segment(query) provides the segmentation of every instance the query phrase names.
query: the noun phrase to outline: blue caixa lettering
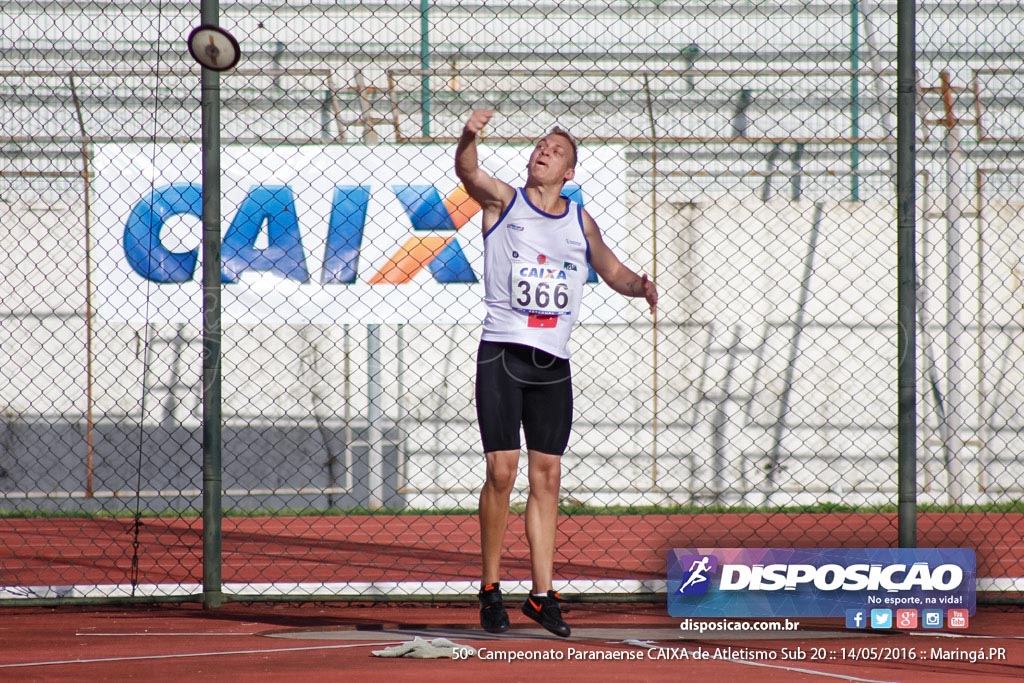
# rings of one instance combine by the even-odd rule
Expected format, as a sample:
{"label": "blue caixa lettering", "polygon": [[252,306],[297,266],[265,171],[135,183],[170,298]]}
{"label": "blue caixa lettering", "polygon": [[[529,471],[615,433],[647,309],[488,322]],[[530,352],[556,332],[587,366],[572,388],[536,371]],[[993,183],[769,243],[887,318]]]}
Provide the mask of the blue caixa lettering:
{"label": "blue caixa lettering", "polygon": [[[301,282],[308,282],[309,276],[293,193],[289,187],[281,185],[263,185],[252,188],[240,205],[224,236],[222,246],[222,282],[236,282],[244,271],[269,272]],[[157,189],[134,206],[125,225],[123,240],[124,253],[130,267],[142,277],[158,283],[181,283],[193,280],[199,253],[198,248],[183,252],[170,252],[161,241],[161,231],[167,219],[180,214],[202,218],[202,192],[200,184],[180,183]],[[352,283],[355,279],[370,190],[367,186],[335,187],[325,251],[323,282]],[[267,232],[267,247],[256,248],[256,241],[265,224]]]}
{"label": "blue caixa lettering", "polygon": [[[265,272],[303,283],[310,280],[294,194],[288,185],[255,185],[241,202],[222,240],[222,283],[234,283],[247,271]],[[200,248],[172,253],[161,241],[161,232],[166,222],[174,216],[187,215],[202,219],[202,188],[198,183],[175,183],[155,190],[134,205],[125,224],[122,240],[125,257],[131,268],[142,277],[162,285],[194,281]],[[329,218],[321,280],[321,284],[353,284],[356,280],[371,190],[369,185],[335,186]],[[396,184],[391,187],[416,231],[448,232],[457,230],[440,195],[433,185]],[[440,283],[477,283],[477,277],[457,240],[453,240],[428,265],[433,277]],[[582,203],[582,190],[577,186],[567,187],[567,195]],[[265,226],[267,245],[259,249],[255,244]],[[588,282],[598,282],[591,267]]]}

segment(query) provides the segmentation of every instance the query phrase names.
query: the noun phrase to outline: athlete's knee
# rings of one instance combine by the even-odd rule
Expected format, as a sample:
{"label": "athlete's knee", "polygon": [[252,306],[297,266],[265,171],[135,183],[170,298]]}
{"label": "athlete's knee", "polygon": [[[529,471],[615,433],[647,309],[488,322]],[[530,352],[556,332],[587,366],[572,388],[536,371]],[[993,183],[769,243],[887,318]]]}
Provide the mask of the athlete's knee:
{"label": "athlete's knee", "polygon": [[518,468],[518,454],[512,455],[501,453],[495,453],[487,455],[487,463],[485,485],[498,492],[505,494],[509,494],[514,486]]}
{"label": "athlete's knee", "polygon": [[484,484],[485,487],[501,495],[509,496],[514,487],[515,481],[515,474],[501,473],[495,473],[489,471]]}
{"label": "athlete's knee", "polygon": [[531,491],[539,494],[558,495],[560,488],[561,462],[559,457],[544,454],[530,458],[529,479]]}
{"label": "athlete's knee", "polygon": [[556,476],[546,475],[544,476],[535,476],[530,478],[530,492],[536,495],[540,495],[550,497],[558,497],[560,490],[560,477]]}

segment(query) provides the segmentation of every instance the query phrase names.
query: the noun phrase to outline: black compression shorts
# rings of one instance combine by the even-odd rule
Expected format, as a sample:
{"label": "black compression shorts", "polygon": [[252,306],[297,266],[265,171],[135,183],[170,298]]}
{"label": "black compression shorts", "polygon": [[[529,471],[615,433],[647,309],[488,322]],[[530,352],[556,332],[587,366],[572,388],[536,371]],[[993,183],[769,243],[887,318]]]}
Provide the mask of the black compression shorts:
{"label": "black compression shorts", "polygon": [[517,344],[482,341],[478,349],[476,391],[476,405],[484,452],[520,449],[520,424],[523,429],[528,449],[555,455],[565,454],[572,425],[573,401],[570,366],[569,361],[532,347]]}

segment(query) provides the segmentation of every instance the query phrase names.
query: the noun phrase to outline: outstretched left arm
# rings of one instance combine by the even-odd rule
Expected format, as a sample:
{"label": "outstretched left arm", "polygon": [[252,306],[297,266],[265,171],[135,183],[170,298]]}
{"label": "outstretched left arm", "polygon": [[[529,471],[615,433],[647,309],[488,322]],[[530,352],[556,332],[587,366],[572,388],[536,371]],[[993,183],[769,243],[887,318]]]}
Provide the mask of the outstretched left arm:
{"label": "outstretched left arm", "polygon": [[584,232],[590,249],[591,264],[600,277],[615,291],[626,296],[635,297],[643,297],[649,305],[651,314],[655,312],[658,296],[655,284],[646,274],[639,275],[624,265],[604,242],[597,224],[586,210],[582,211]]}

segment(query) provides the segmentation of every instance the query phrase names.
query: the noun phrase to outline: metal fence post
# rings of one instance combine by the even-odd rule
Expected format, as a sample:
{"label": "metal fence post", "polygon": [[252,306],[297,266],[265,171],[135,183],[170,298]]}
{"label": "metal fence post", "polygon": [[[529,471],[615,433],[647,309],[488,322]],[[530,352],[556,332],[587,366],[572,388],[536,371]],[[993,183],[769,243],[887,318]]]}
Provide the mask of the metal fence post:
{"label": "metal fence post", "polygon": [[[222,418],[221,393],[221,311],[220,126],[219,94],[220,74],[203,66],[201,78],[202,144],[202,217],[203,231],[202,246],[203,338],[202,395],[203,469],[203,605],[208,608],[218,608],[223,601],[222,586]],[[219,0],[202,0],[201,15],[204,24],[215,25],[219,22]]]}
{"label": "metal fence post", "polygon": [[367,481],[367,507],[372,510],[379,509],[384,506],[384,466],[383,443],[384,431],[381,427],[384,416],[382,404],[383,385],[382,376],[380,324],[367,324],[368,382],[368,397],[367,464],[368,468]]}
{"label": "metal fence post", "polygon": [[916,402],[916,329],[915,232],[916,211],[915,190],[916,174],[915,163],[916,95],[915,0],[900,0],[897,9],[897,238],[898,402],[898,542],[900,547],[911,548],[917,545],[916,510],[917,492],[916,471],[917,425]]}

